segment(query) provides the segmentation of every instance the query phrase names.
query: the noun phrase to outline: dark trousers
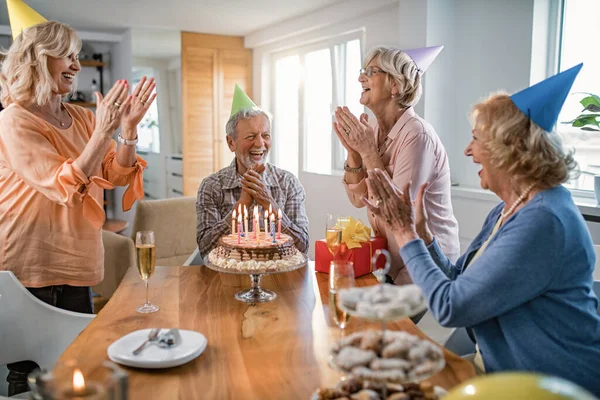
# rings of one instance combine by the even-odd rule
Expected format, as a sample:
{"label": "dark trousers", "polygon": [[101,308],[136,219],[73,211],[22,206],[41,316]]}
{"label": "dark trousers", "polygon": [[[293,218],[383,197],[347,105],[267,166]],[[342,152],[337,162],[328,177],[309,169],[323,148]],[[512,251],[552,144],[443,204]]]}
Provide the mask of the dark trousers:
{"label": "dark trousers", "polygon": [[[93,305],[91,291],[91,287],[78,287],[66,285],[57,285],[38,288],[27,288],[33,295],[42,301],[55,307],[70,311],[93,314]],[[9,372],[7,377],[8,387],[8,397],[12,396],[16,394],[28,391],[27,377],[34,369],[39,368],[35,362],[31,361],[21,361],[7,365]]]}

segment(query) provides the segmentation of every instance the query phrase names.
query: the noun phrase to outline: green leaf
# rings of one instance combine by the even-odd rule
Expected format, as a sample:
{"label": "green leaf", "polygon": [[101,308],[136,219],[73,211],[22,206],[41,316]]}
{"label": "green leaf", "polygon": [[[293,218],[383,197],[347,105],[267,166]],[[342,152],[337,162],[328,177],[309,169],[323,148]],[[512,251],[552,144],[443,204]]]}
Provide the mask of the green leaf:
{"label": "green leaf", "polygon": [[587,127],[587,126],[585,127],[581,127],[581,130],[588,131],[600,132],[600,129],[596,129],[591,127]]}
{"label": "green leaf", "polygon": [[592,105],[598,107],[600,107],[600,97],[596,95],[590,94],[591,95],[587,96],[580,100],[580,104],[585,108],[583,109],[587,109],[588,106]]}
{"label": "green leaf", "polygon": [[600,112],[600,106],[598,106],[594,104],[589,104],[581,111],[589,111],[596,112]]}
{"label": "green leaf", "polygon": [[574,119],[579,119],[591,117],[592,118],[596,118],[600,117],[600,113],[584,113],[579,115]]}
{"label": "green leaf", "polygon": [[573,127],[582,127],[586,125],[593,125],[599,127],[600,127],[600,123],[593,117],[586,116],[584,117],[575,119],[572,124]]}

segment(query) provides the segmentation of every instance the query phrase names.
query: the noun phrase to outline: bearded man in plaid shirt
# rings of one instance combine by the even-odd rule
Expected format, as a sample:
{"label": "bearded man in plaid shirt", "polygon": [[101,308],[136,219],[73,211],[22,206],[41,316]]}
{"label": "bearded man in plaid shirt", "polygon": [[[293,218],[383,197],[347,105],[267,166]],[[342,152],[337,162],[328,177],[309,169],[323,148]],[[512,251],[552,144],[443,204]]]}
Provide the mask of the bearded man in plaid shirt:
{"label": "bearded man in plaid shirt", "polygon": [[[230,165],[204,179],[199,188],[196,205],[197,215],[197,241],[200,254],[204,259],[216,245],[221,236],[231,233],[232,212],[241,205],[242,209],[246,206],[250,214],[256,204],[264,210],[272,208],[276,214],[280,208],[282,212],[281,231],[291,236],[298,250],[306,254],[309,246],[308,220],[305,210],[306,193],[299,180],[291,173],[266,162],[271,145],[271,123],[269,115],[253,103],[236,84],[231,117],[226,126],[226,140],[231,151],[235,153],[235,157]],[[259,220],[263,220],[264,211]]]}

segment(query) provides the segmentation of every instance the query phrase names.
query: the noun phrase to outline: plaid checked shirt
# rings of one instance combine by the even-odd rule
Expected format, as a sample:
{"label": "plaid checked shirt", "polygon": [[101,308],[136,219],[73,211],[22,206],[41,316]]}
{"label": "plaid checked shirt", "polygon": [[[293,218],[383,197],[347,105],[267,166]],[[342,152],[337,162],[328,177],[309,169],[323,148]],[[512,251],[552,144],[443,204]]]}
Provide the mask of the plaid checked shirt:
{"label": "plaid checked shirt", "polygon": [[[228,166],[204,179],[199,188],[196,205],[197,217],[197,242],[200,253],[204,258],[215,247],[220,237],[231,232],[231,227],[233,207],[241,195],[242,190],[241,177],[237,171],[235,157],[233,162]],[[292,237],[299,251],[306,253],[309,247],[308,226],[308,220],[305,210],[305,191],[299,180],[292,173],[276,167],[271,164],[267,164],[262,177],[269,188],[273,198],[282,211],[281,231]],[[259,219],[264,230],[262,213]],[[250,214],[255,204],[254,200],[252,206],[248,208]]]}

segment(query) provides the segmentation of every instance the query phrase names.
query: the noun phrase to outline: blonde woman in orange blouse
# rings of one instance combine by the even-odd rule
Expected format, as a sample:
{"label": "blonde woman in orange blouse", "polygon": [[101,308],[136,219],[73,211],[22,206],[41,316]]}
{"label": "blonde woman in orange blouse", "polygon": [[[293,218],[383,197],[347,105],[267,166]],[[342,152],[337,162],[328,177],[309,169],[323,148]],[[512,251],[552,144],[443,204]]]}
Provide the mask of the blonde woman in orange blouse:
{"label": "blonde woman in orange blouse", "polygon": [[[30,27],[19,35],[6,54],[0,76],[1,101],[6,109],[0,113],[0,270],[11,270],[27,288],[39,288],[57,285],[88,287],[103,281],[103,251],[101,239],[101,228],[105,218],[102,206],[103,189],[111,189],[116,185],[129,185],[123,199],[123,209],[129,209],[135,200],[143,195],[142,171],[146,164],[136,153],[137,126],[155,97],[153,80],[143,80],[130,95],[127,81],[119,80],[104,97],[97,92],[96,116],[88,109],[61,102],[62,98],[73,90],[80,67],[78,59],[81,43],[74,30],[66,25],[51,21]],[[112,138],[120,125],[119,148]]]}
{"label": "blonde woman in orange blouse", "polygon": [[[143,196],[142,171],[147,163],[136,154],[137,126],[156,96],[154,80],[143,79],[130,95],[127,81],[119,80],[104,97],[97,92],[96,116],[88,109],[62,102],[63,97],[73,91],[80,65],[78,59],[82,43],[72,28],[61,23],[50,21],[30,27],[17,37],[5,55],[0,74],[0,100],[5,108],[0,114],[0,270],[10,270],[36,297],[52,305],[72,311],[92,313],[91,286],[103,281],[103,251],[101,229],[105,219],[102,203],[104,189],[112,189],[116,185],[130,185],[123,196],[123,209],[128,210],[136,200]],[[12,365],[8,383],[21,381],[28,368],[18,368],[18,363]],[[112,137],[120,126],[118,149]],[[21,389],[12,387],[12,393]]]}

